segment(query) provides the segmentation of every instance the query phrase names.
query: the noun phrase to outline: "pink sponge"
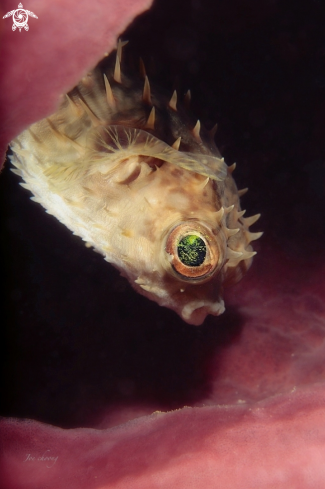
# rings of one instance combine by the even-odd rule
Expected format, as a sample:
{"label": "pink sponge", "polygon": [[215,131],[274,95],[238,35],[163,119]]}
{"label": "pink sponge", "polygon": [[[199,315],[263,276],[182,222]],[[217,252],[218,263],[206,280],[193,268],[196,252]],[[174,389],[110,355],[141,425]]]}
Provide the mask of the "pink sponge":
{"label": "pink sponge", "polygon": [[29,125],[55,111],[60,97],[75,85],[88,69],[92,68],[103,56],[114,48],[117,38],[137,14],[150,7],[152,0],[67,0],[63,2],[56,0],[49,2],[45,0],[32,0],[22,6],[37,15],[38,19],[28,17],[29,30],[12,30],[12,16],[2,20],[4,14],[18,8],[12,1],[4,0],[1,5],[0,42],[0,71],[1,75],[0,88],[1,125],[0,130],[0,160],[2,165],[7,143]]}

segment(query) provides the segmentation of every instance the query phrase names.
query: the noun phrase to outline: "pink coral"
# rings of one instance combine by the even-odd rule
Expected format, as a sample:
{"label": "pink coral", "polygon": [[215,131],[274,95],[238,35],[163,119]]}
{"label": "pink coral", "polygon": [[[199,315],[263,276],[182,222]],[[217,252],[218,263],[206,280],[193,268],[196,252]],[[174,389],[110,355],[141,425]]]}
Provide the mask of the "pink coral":
{"label": "pink coral", "polygon": [[[57,107],[60,96],[64,94],[76,84],[82,76],[102,58],[106,52],[110,52],[116,45],[116,39],[137,14],[150,7],[151,0],[81,0],[77,2],[73,0],[61,1],[32,0],[24,7],[34,12],[39,19],[30,18],[28,32],[11,31],[12,19],[1,20],[0,69],[1,74],[0,93],[1,120],[0,145],[1,161],[9,141],[32,123],[54,112]],[[2,17],[6,12],[18,7],[10,0],[4,0],[1,5]]]}

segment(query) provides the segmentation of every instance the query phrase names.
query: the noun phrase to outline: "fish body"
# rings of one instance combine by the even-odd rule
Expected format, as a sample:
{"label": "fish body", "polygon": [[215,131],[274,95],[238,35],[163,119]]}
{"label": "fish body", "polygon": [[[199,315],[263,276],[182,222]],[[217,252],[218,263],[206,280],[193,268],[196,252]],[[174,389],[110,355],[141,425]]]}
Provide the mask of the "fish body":
{"label": "fish body", "polygon": [[129,78],[121,72],[122,44],[119,41],[115,64],[104,71],[99,67],[87,74],[73,90],[67,94],[56,113],[34,124],[11,143],[13,154],[11,161],[24,181],[22,185],[33,193],[33,198],[90,246],[97,250],[127,278],[136,291],[163,306],[173,309],[189,324],[200,325],[208,314],[218,315],[224,312],[223,288],[241,279],[251,264],[254,253],[250,242],[260,237],[261,233],[250,233],[248,227],[258,219],[259,215],[244,219],[240,204],[240,193],[231,174],[235,166],[228,167],[221,156],[210,134],[194,122],[183,105],[177,101],[176,91],[170,98],[151,85],[146,75],[143,80]]}

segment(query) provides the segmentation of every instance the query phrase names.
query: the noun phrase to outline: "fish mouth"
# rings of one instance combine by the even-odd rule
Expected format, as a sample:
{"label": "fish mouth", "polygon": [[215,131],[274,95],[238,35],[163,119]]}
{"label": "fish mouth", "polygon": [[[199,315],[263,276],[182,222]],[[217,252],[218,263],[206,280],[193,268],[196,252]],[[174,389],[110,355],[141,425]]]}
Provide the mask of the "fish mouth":
{"label": "fish mouth", "polygon": [[213,303],[209,301],[203,300],[199,300],[193,301],[189,303],[184,306],[181,312],[182,319],[189,324],[198,326],[202,324],[207,316],[210,314],[216,316],[218,316],[224,313],[225,309],[224,301],[220,298],[219,301]]}

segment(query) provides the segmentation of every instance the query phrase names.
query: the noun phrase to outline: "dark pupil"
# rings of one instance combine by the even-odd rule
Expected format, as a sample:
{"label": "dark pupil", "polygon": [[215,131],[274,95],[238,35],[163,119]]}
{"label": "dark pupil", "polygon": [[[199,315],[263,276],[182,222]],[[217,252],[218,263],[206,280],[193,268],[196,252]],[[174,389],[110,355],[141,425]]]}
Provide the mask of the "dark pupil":
{"label": "dark pupil", "polygon": [[203,240],[199,237],[195,235],[187,235],[180,240],[178,244],[178,255],[180,260],[184,265],[189,266],[200,266],[204,262],[206,255],[206,246]]}

